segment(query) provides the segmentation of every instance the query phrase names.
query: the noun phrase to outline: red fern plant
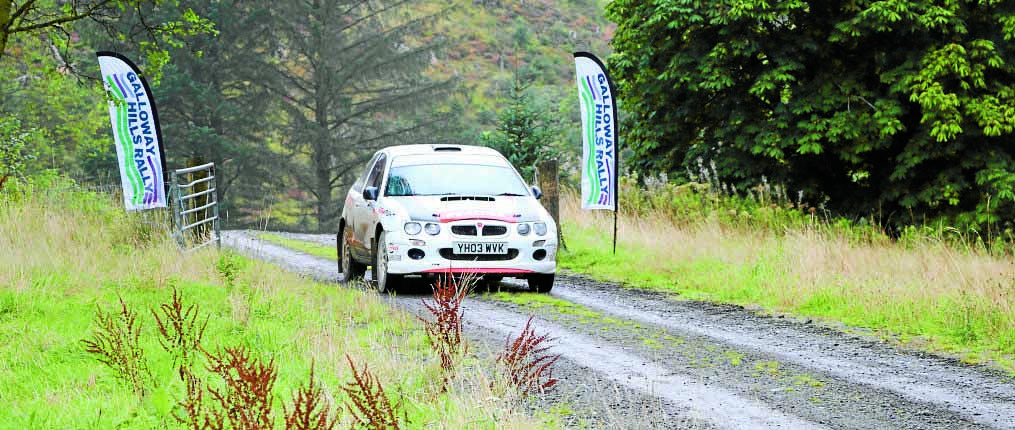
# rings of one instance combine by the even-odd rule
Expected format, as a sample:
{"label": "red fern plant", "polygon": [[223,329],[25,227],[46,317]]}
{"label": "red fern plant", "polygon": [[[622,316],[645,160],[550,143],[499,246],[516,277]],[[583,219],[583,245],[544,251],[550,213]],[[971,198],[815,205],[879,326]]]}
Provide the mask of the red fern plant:
{"label": "red fern plant", "polygon": [[546,343],[550,340],[547,334],[537,336],[531,324],[534,317],[530,316],[522,332],[517,338],[513,339],[509,336],[505,344],[505,350],[496,358],[497,362],[502,364],[513,385],[515,385],[524,396],[537,391],[542,392],[556,385],[558,380],[552,377],[552,366],[559,359],[560,355],[550,355],[546,354],[550,347]]}
{"label": "red fern plant", "polygon": [[155,309],[150,310],[156,321],[157,326],[160,336],[159,341],[162,347],[173,356],[174,365],[178,365],[182,368],[192,366],[194,354],[201,350],[201,343],[209,318],[205,317],[203,323],[198,323],[199,308],[195,303],[185,308],[175,287],[174,288],[171,303],[163,303],[159,306],[162,316]]}
{"label": "red fern plant", "polygon": [[463,279],[457,280],[453,276],[437,281],[433,286],[432,303],[420,300],[433,317],[433,321],[418,316],[423,323],[430,346],[440,358],[442,367],[447,373],[455,369],[458,356],[466,351],[466,346],[462,341],[462,313],[461,304],[474,282],[469,279]]}
{"label": "red fern plant", "polygon": [[[242,347],[228,348],[216,355],[206,354],[209,361],[208,370],[220,376],[226,384],[222,390],[209,387],[208,391],[221,408],[230,427],[235,430],[267,430],[273,428],[272,411],[272,390],[277,377],[277,371],[273,358],[266,364],[252,358],[247,350]],[[218,421],[221,423],[221,415]]]}
{"label": "red fern plant", "polygon": [[98,361],[113,369],[116,377],[131,387],[138,397],[144,396],[148,383],[155,384],[148,366],[144,351],[140,344],[141,324],[137,319],[137,313],[129,309],[120,297],[119,301],[121,308],[119,314],[104,311],[97,307],[96,318],[99,327],[93,332],[92,338],[83,340],[86,352],[96,355]]}
{"label": "red fern plant", "polygon": [[338,420],[329,420],[329,406],[321,388],[316,382],[313,363],[312,363],[308,384],[297,391],[293,403],[293,408],[291,412],[284,408],[286,430],[333,430]]}
{"label": "red fern plant", "polygon": [[353,381],[346,384],[343,388],[349,398],[346,403],[346,407],[353,417],[354,421],[354,428],[374,430],[396,430],[400,428],[396,413],[397,407],[392,404],[385,393],[381,384],[364,364],[362,371],[359,371],[350,357],[346,355],[347,360],[353,373]]}

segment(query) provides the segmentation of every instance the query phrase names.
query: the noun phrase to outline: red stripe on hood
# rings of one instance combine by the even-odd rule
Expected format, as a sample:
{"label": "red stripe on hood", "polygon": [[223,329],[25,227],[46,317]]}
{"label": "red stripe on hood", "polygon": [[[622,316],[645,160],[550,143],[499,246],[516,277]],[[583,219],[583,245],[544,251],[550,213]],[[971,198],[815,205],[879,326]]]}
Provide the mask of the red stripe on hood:
{"label": "red stripe on hood", "polygon": [[448,215],[439,217],[439,222],[445,223],[448,222],[464,220],[496,220],[511,223],[517,222],[519,218],[511,216],[496,216],[481,214],[464,215],[460,214],[450,214]]}

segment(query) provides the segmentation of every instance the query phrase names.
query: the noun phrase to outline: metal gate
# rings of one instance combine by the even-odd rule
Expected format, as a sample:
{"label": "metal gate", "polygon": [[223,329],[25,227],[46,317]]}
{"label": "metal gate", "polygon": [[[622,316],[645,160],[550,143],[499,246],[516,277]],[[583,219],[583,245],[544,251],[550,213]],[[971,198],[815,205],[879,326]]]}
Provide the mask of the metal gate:
{"label": "metal gate", "polygon": [[217,247],[221,248],[221,238],[214,162],[202,165],[183,169],[174,170],[171,175],[171,186],[170,190],[173,209],[174,229],[173,233],[182,249],[195,250],[208,245],[214,242]]}

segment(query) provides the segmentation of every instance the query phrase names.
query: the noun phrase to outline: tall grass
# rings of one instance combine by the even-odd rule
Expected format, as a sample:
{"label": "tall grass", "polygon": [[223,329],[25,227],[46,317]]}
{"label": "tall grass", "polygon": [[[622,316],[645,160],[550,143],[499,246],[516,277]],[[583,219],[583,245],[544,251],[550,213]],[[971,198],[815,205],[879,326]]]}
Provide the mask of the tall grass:
{"label": "tall grass", "polygon": [[[278,373],[273,388],[274,405],[287,405],[306,385],[313,365],[316,381],[333,411],[341,410],[347,396],[342,388],[353,376],[345,357],[366,364],[409,422],[406,428],[543,428],[545,423],[526,415],[505,384],[492,384],[483,371],[493,363],[465,362],[455,385],[444,387],[439,360],[428,350],[422,329],[412,316],[392,309],[374,295],[312,282],[275,267],[211,249],[182,254],[162,230],[139,222],[138,215],[125,213],[118,203],[100,195],[72,192],[58,193],[23,192],[0,194],[0,405],[0,428],[184,428],[173,417],[187,414],[178,403],[184,401],[189,385],[177,372],[178,357],[163,349],[154,313],[172,300],[174,287],[185,304],[199,304],[200,320],[209,317],[201,343],[211,353],[240,346],[260,362],[274,361]],[[82,342],[94,333],[96,309],[119,312],[120,302],[137,312],[141,333],[137,344],[145,351],[154,384],[140,396],[87,351]],[[354,417],[343,412],[337,428],[349,428]],[[207,369],[207,357],[198,354],[194,369]]]}
{"label": "tall grass", "polygon": [[583,211],[574,192],[563,195],[561,209],[568,251],[560,256],[562,266],[637,286],[670,290],[691,298],[743,304],[757,304],[776,311],[824,318],[900,336],[902,340],[919,340],[938,350],[960,352],[971,360],[991,358],[1011,369],[1015,346],[1015,269],[1010,258],[992,253],[985,248],[932,235],[907,234],[896,243],[871,226],[826,218],[821,210],[783,196],[742,198],[724,197],[704,187],[694,189],[663,185],[669,190],[636,190],[627,185],[625,210],[620,216],[617,255],[611,255],[612,213]]}

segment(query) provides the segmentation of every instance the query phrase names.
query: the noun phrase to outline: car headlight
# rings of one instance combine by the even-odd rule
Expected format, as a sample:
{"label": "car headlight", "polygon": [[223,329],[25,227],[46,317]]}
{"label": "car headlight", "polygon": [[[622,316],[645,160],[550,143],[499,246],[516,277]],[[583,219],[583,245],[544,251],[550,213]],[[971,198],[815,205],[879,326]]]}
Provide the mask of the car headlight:
{"label": "car headlight", "polygon": [[440,230],[440,225],[436,223],[427,223],[425,226],[425,230],[428,234],[432,235],[436,235],[440,233],[441,229]]}
{"label": "car headlight", "polygon": [[415,222],[409,222],[404,225],[404,230],[407,234],[412,235],[417,235],[422,231],[422,227],[419,223]]}
{"label": "car headlight", "polygon": [[537,235],[542,236],[546,235],[547,233],[547,227],[546,223],[541,222],[538,222],[534,223],[534,230]]}
{"label": "car headlight", "polygon": [[523,235],[528,235],[530,231],[530,225],[525,223],[522,223],[518,224],[517,229],[518,234]]}

